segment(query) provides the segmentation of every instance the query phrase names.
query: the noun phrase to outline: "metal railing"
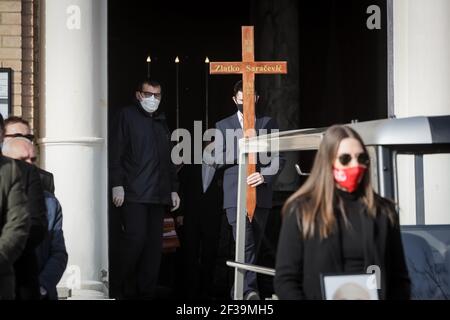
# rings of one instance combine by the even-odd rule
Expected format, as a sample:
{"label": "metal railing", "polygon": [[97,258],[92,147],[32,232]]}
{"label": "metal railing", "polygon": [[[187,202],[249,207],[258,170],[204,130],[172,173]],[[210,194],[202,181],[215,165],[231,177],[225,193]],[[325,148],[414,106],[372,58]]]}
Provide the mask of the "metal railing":
{"label": "metal railing", "polygon": [[[239,140],[239,163],[236,243],[236,257],[234,262],[227,262],[227,265],[236,269],[234,285],[234,299],[239,300],[243,299],[243,285],[245,271],[275,275],[275,270],[252,265],[245,263],[245,255],[246,193],[246,179],[248,154],[253,153],[313,150],[317,150],[325,132],[326,128],[305,129],[281,132]],[[392,178],[385,175],[386,161],[383,150],[386,146],[425,145],[437,144],[436,145],[450,144],[450,132],[446,124],[450,123],[450,115],[434,117],[416,117],[397,119],[389,119],[355,123],[349,125],[361,135],[366,145],[375,147],[376,166],[373,171],[375,175],[374,181],[378,183],[379,188],[378,192],[384,197],[389,193],[387,189]],[[297,170],[300,175],[307,175],[298,168]]]}
{"label": "metal railing", "polygon": [[240,269],[254,272],[267,275],[270,276],[275,276],[275,269],[260,266],[242,263],[238,263],[233,261],[227,261],[227,266]]}
{"label": "metal railing", "polygon": [[271,134],[252,138],[244,138],[239,141],[239,160],[238,183],[237,211],[235,261],[228,261],[226,265],[235,268],[234,291],[233,295],[235,300],[243,300],[244,288],[244,279],[245,271],[251,271],[268,275],[274,276],[276,270],[255,265],[245,263],[245,253],[246,197],[247,185],[246,180],[248,157],[249,153],[275,152],[284,151],[313,150],[317,149],[322,139],[323,133],[321,130],[299,130],[293,134],[292,132]]}

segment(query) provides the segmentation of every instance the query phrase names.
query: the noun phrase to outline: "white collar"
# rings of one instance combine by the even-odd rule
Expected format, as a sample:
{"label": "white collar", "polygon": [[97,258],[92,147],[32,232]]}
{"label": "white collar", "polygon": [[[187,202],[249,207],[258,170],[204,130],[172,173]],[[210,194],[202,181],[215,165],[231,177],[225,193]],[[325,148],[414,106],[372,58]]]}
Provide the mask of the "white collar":
{"label": "white collar", "polygon": [[[243,113],[241,113],[238,109],[237,113],[238,119],[240,123],[242,128],[243,128],[243,126],[244,118]],[[255,126],[256,124],[256,115],[255,117]]]}
{"label": "white collar", "polygon": [[237,114],[238,118],[240,122],[243,122],[243,113],[241,113],[238,109]]}

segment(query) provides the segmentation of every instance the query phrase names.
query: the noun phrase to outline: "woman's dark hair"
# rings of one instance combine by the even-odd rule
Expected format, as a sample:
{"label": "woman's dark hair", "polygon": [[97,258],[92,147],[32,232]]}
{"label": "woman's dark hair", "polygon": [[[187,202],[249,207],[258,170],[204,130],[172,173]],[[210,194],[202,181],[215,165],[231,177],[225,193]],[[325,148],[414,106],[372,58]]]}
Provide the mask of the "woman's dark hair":
{"label": "woman's dark hair", "polygon": [[[287,213],[290,209],[295,208],[298,219],[297,220],[304,238],[308,238],[313,236],[317,228],[322,239],[328,237],[331,233],[336,222],[334,213],[335,195],[335,184],[332,169],[341,141],[347,138],[353,138],[359,141],[365,153],[368,152],[359,134],[348,126],[336,125],[331,127],[326,131],[315,158],[311,174],[301,188],[290,197],[284,206],[283,213]],[[368,215],[375,219],[378,206],[384,206],[385,200],[375,194],[371,184],[370,164],[359,185],[359,189],[362,194],[362,199],[367,208]],[[339,205],[345,216],[341,200]],[[392,222],[393,217],[390,216]]]}

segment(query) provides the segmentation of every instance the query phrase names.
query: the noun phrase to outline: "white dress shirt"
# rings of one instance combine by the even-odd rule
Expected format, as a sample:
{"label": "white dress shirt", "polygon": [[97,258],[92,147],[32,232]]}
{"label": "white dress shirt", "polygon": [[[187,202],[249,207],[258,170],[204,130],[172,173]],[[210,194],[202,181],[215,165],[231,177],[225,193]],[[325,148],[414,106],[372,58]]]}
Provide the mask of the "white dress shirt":
{"label": "white dress shirt", "polygon": [[[243,129],[244,118],[243,113],[241,113],[238,109],[237,114],[238,118],[242,129]],[[255,118],[255,125],[256,123],[256,116]]]}

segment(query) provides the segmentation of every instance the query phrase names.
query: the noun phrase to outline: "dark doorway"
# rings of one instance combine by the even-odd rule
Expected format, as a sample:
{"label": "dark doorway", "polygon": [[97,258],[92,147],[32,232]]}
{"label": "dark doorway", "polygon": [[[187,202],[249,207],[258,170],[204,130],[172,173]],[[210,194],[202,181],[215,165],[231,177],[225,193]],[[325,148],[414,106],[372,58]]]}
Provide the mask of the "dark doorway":
{"label": "dark doorway", "polygon": [[[209,57],[211,61],[241,61],[241,25],[255,25],[257,58],[273,56],[273,52],[263,52],[267,50],[283,50],[283,32],[292,32],[299,35],[288,39],[297,39],[298,55],[288,57],[289,72],[298,74],[298,86],[295,90],[298,112],[282,112],[283,106],[270,106],[268,101],[262,101],[262,105],[258,106],[263,113],[283,119],[294,113],[295,118],[280,123],[280,130],[328,126],[335,123],[347,123],[355,119],[361,121],[385,118],[387,114],[387,40],[386,2],[381,0],[352,0],[348,1],[328,0],[304,1],[280,0],[246,0],[173,2],[128,0],[108,2],[109,137],[114,130],[114,120],[120,109],[132,102],[137,83],[147,76],[147,56],[151,56],[151,77],[160,81],[163,87],[163,100],[161,105],[167,116],[170,129],[176,129],[176,71],[175,56],[180,58],[179,71],[180,127],[193,131],[194,121],[205,121],[205,76],[206,72],[205,57]],[[216,122],[236,111],[231,99],[233,86],[240,76],[209,76],[209,128]],[[117,256],[116,251],[120,224],[117,210],[110,204],[109,223],[110,279],[114,277]],[[367,8],[372,4],[381,7],[381,30],[370,30],[366,28]],[[224,263],[228,254],[233,254],[228,226],[222,216],[222,229],[218,247],[224,252],[220,262]],[[280,192],[275,190],[273,221],[268,225],[280,227],[279,211],[290,191]],[[290,22],[279,17],[286,8],[298,11],[298,21],[293,28]],[[222,291],[223,297],[229,297],[229,287],[217,285]],[[184,176],[190,177],[199,169],[193,166]],[[190,178],[186,188],[198,193],[198,188],[189,188],[195,180]],[[271,230],[270,237],[276,241],[279,230]],[[232,279],[224,275],[221,283],[228,283]],[[267,82],[260,87],[270,88],[272,77]],[[273,45],[263,46],[259,41],[266,41]],[[226,267],[221,267],[220,273],[228,272]],[[114,145],[114,141],[110,139],[109,146]],[[265,81],[263,76],[256,81]]]}
{"label": "dark doorway", "polygon": [[[214,61],[241,60],[241,26],[250,24],[250,1],[233,0],[220,3],[223,9],[218,11],[218,1],[205,1],[175,2],[130,0],[125,2],[121,1],[109,1],[108,14],[109,114],[109,133],[114,132],[114,121],[121,108],[131,104],[138,82],[146,78],[148,70],[147,57],[151,56],[151,78],[160,81],[163,87],[163,97],[161,105],[167,116],[170,129],[176,129],[176,69],[175,58],[179,56],[180,62],[178,68],[179,75],[180,127],[193,132],[194,121],[205,121],[205,86],[207,66],[204,61],[207,56]],[[214,126],[215,122],[229,115],[234,111],[231,98],[233,85],[239,79],[238,75],[225,77],[209,78],[209,127]],[[183,254],[179,250],[174,254],[166,255],[161,270],[160,283],[169,290],[162,290],[162,297],[183,298],[183,279],[178,279],[184,276]],[[118,256],[116,251],[120,229],[119,210],[110,205],[109,216],[109,239],[110,282],[115,276]],[[221,235],[217,240],[223,266],[232,252],[230,235],[226,221],[216,197],[212,196],[208,201],[214,201],[209,205],[220,220]],[[215,295],[229,297],[229,284],[232,270],[224,266],[219,272],[226,272],[217,279],[219,291]],[[179,173],[180,180],[189,177],[190,183],[198,182],[198,166],[184,166]],[[189,201],[183,201],[185,205],[198,203],[201,196],[201,187],[192,186]],[[110,287],[110,293],[114,298],[116,288]],[[208,205],[203,203],[197,211],[203,210]],[[178,235],[182,237],[182,228]],[[110,139],[110,145],[115,143]]]}
{"label": "dark doorway", "polygon": [[[348,1],[326,0],[300,1],[300,126],[300,128],[319,127],[327,126],[338,123],[348,123],[353,120],[364,121],[386,118],[388,108],[387,83],[387,22],[386,1],[373,0],[356,0]],[[380,9],[381,29],[368,29],[366,23],[370,15],[366,11],[370,5],[377,5]]]}

